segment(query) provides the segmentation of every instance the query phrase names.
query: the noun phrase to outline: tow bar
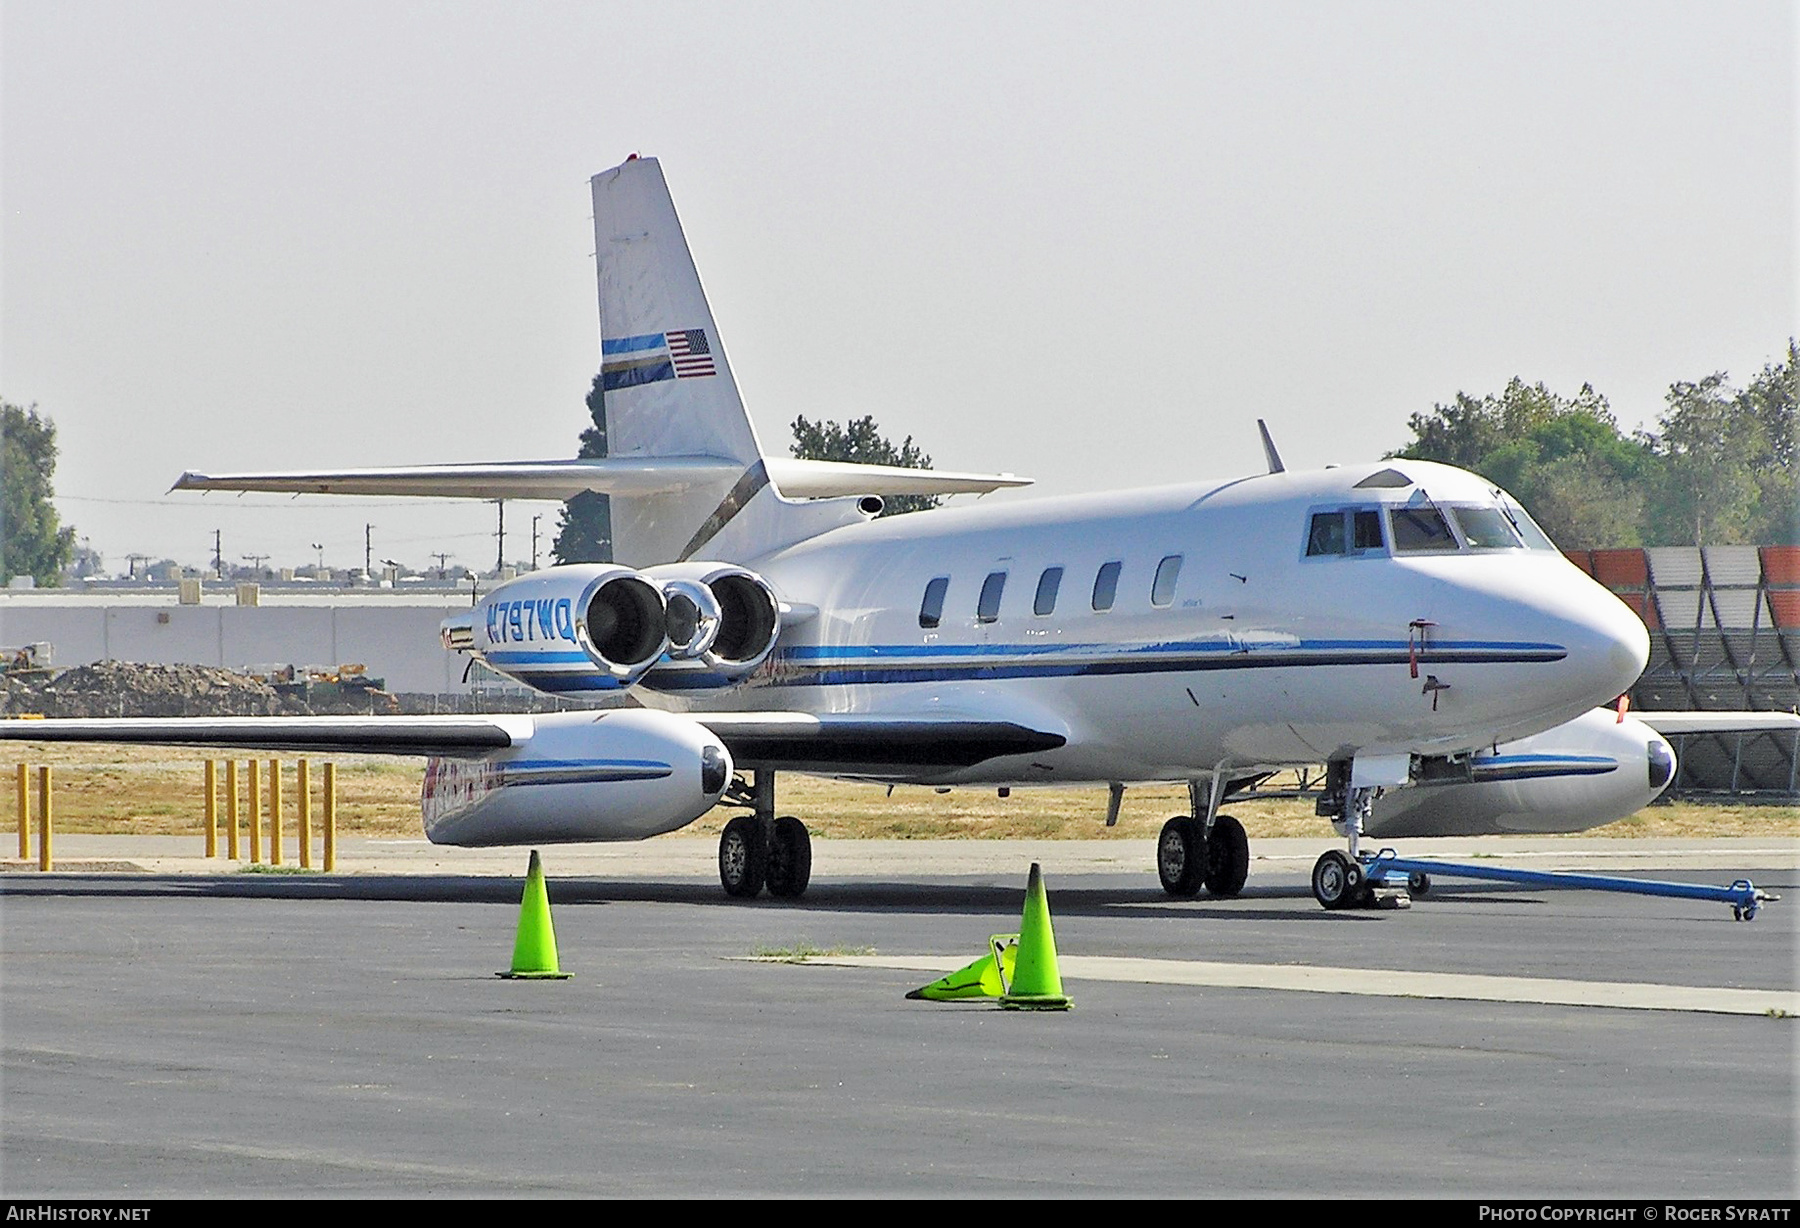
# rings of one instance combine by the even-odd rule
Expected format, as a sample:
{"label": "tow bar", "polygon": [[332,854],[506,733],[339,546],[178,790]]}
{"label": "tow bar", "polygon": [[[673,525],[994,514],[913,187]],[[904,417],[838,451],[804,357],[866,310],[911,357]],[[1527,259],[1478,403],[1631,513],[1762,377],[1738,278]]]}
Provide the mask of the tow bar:
{"label": "tow bar", "polygon": [[1523,886],[1596,890],[1719,902],[1731,905],[1733,918],[1740,921],[1753,920],[1763,902],[1779,900],[1779,896],[1764,892],[1743,878],[1726,887],[1658,881],[1582,873],[1537,871],[1401,858],[1391,849],[1383,849],[1366,862],[1365,876],[1371,887],[1409,890],[1416,895],[1428,890],[1431,875],[1503,882]]}

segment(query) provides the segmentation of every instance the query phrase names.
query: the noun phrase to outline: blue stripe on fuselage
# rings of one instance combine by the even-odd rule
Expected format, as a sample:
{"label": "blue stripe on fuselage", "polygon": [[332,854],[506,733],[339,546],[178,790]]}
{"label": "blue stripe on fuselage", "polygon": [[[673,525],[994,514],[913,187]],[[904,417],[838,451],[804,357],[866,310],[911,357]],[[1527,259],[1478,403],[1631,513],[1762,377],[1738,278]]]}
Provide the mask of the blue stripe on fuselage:
{"label": "blue stripe on fuselage", "polygon": [[[1567,650],[1554,644],[1487,642],[1439,645],[1412,654],[1402,641],[1302,641],[1288,647],[1250,646],[1219,641],[1167,643],[1137,646],[1091,645],[944,645],[799,646],[781,651],[776,679],[784,685],[842,685],[1045,677],[1065,677],[1322,666],[1469,663],[1535,663],[1560,661]],[[971,661],[969,657],[987,657],[995,660]]]}

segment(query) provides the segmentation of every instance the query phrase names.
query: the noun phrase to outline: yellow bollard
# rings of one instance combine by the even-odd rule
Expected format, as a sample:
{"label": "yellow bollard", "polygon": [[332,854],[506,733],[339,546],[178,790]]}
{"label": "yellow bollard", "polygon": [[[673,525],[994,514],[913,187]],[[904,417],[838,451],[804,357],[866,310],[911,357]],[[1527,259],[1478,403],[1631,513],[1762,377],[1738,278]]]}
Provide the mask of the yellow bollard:
{"label": "yellow bollard", "polygon": [[250,863],[260,865],[262,831],[260,790],[259,785],[258,762],[253,759],[246,761],[249,840]]}
{"label": "yellow bollard", "polygon": [[323,844],[323,870],[328,873],[335,871],[336,770],[334,762],[328,761],[324,766],[322,810]]}
{"label": "yellow bollard", "polygon": [[50,765],[41,765],[38,769],[39,821],[39,871],[49,871],[52,867],[52,836],[51,769]]}
{"label": "yellow bollard", "polygon": [[205,858],[212,859],[217,857],[217,820],[218,816],[217,795],[217,762],[209,758],[205,763],[204,775],[205,785],[204,821],[205,825]]}
{"label": "yellow bollard", "polygon": [[29,832],[30,828],[29,781],[29,765],[22,762],[17,765],[17,786],[16,791],[18,815],[18,839],[20,860],[29,860],[30,856]]}
{"label": "yellow bollard", "polygon": [[282,839],[282,805],[280,760],[271,758],[268,765],[269,771],[268,793],[270,830],[269,839],[270,864],[277,867],[283,863]]}
{"label": "yellow bollard", "polygon": [[296,772],[297,776],[296,785],[297,822],[299,843],[299,863],[302,869],[310,869],[312,864],[311,847],[309,761],[304,757],[297,760]]}
{"label": "yellow bollard", "polygon": [[238,763],[234,758],[226,762],[227,855],[229,859],[236,861],[240,858],[240,796]]}

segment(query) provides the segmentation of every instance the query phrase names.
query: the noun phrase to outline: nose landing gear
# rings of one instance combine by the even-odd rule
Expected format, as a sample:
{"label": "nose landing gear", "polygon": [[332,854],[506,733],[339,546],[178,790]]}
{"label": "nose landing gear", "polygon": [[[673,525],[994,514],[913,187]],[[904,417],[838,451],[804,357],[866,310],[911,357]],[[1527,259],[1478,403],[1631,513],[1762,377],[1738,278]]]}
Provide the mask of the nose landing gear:
{"label": "nose landing gear", "polygon": [[1351,908],[1410,908],[1412,889],[1421,894],[1429,888],[1429,879],[1421,873],[1412,879],[1397,882],[1386,876],[1371,876],[1367,869],[1367,858],[1361,855],[1359,847],[1363,824],[1370,812],[1378,789],[1350,787],[1346,782],[1343,788],[1341,817],[1333,821],[1347,837],[1348,851],[1329,850],[1320,856],[1312,871],[1311,883],[1314,896],[1325,909],[1332,910]]}

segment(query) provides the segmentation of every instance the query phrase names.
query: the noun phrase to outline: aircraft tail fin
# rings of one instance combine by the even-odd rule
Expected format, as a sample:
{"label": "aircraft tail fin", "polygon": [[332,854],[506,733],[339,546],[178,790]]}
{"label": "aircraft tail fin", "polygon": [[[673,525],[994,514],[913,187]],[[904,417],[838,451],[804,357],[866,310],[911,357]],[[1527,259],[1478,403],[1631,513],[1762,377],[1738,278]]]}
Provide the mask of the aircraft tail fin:
{"label": "aircraft tail fin", "polygon": [[948,473],[798,460],[765,455],[744,407],[658,160],[635,157],[592,178],[603,362],[601,376],[609,458],[621,462],[703,457],[729,464],[730,476],[672,491],[615,494],[611,500],[615,561],[638,566],[701,555],[737,562],[871,514],[857,496],[903,493],[937,494],[985,491],[1028,483],[1011,475]]}
{"label": "aircraft tail fin", "polygon": [[592,178],[602,351],[601,377],[606,409],[608,453],[611,457],[712,456],[749,468],[763,455],[740,396],[658,160],[635,157]]}

